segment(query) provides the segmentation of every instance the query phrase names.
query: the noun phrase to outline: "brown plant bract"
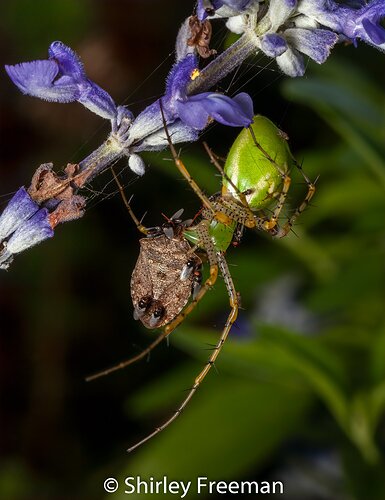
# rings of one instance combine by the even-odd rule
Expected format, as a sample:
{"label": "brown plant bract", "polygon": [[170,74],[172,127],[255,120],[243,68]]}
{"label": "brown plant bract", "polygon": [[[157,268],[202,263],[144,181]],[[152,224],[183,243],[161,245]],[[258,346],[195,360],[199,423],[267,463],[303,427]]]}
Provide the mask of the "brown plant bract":
{"label": "brown plant bract", "polygon": [[189,25],[191,33],[191,37],[187,41],[187,45],[195,47],[199,55],[203,58],[207,58],[217,53],[216,50],[209,48],[212,32],[211,21],[207,20],[200,22],[197,16],[191,16],[189,20]]}
{"label": "brown plant bract", "polygon": [[68,164],[64,171],[64,175],[60,176],[52,170],[53,165],[50,163],[46,164],[42,164],[36,171],[33,176],[28,192],[32,199],[40,205],[45,203],[50,205],[50,212],[49,219],[51,227],[54,228],[60,223],[79,218],[84,214],[85,206],[86,202],[83,196],[75,194],[78,188],[76,181],[79,177],[78,170],[79,166],[76,164]]}

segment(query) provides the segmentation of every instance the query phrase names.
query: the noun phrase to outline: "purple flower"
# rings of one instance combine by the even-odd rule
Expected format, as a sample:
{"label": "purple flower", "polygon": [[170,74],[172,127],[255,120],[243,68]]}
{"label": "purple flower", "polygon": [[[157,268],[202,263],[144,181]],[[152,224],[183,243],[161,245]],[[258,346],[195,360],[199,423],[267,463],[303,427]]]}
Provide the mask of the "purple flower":
{"label": "purple flower", "polygon": [[287,42],[284,37],[275,33],[271,33],[261,37],[260,41],[261,45],[260,46],[262,51],[268,56],[274,58],[279,56],[283,54],[288,48]]}
{"label": "purple flower", "polygon": [[23,251],[54,235],[49,219],[49,211],[45,208],[39,209],[38,204],[33,201],[23,186],[17,191],[0,217],[0,269],[7,269],[12,261],[14,255]]}
{"label": "purple flower", "polygon": [[283,35],[288,45],[288,49],[281,55],[277,56],[277,63],[283,72],[293,77],[302,76],[305,71],[305,65],[303,57],[301,53],[308,56],[319,64],[323,63],[328,57],[332,48],[338,40],[338,36],[331,31],[323,29],[314,29],[312,30],[300,28],[292,28],[285,31]]}
{"label": "purple flower", "polygon": [[270,28],[268,32],[258,38],[259,47],[267,56],[276,58],[278,65],[284,73],[293,77],[302,76],[305,71],[305,62],[302,54],[305,54],[315,61],[320,64],[326,60],[330,53],[331,49],[338,40],[338,35],[332,31],[325,29],[320,29],[318,23],[304,15],[298,15],[297,9],[297,0],[271,0],[267,14],[270,22]]}
{"label": "purple flower", "polygon": [[232,126],[246,127],[250,125],[254,116],[251,98],[246,93],[242,93],[232,98],[213,92],[206,92],[188,97],[186,93],[186,88],[197,68],[197,57],[191,54],[187,56],[175,65],[171,71],[167,82],[165,95],[162,99],[162,103],[166,116],[169,114],[178,118],[184,123],[194,129],[201,130],[206,126],[209,116],[222,124]]}
{"label": "purple flower", "polygon": [[355,43],[358,38],[385,51],[385,28],[379,24],[385,16],[385,4],[384,0],[374,0],[357,10],[353,9],[344,9],[343,14],[346,18],[341,20],[341,33],[351,40]]}
{"label": "purple flower", "polygon": [[[196,131],[200,131],[207,125],[209,117],[225,125],[239,127],[246,127],[250,125],[254,116],[252,100],[246,93],[241,93],[231,98],[218,93],[206,92],[190,96],[186,94],[186,89],[197,69],[197,59],[195,55],[189,53],[185,58],[175,64],[170,73],[167,81],[165,94],[161,99],[164,116],[168,124],[172,124],[187,136],[196,137]],[[163,128],[163,122],[160,110],[160,104],[159,99],[149,106],[134,120],[129,131],[128,142],[132,144]]]}
{"label": "purple flower", "polygon": [[332,0],[302,0],[298,7],[299,11],[309,17],[314,19],[322,25],[330,28],[350,40],[355,44],[358,38],[378,48],[385,51],[385,29],[380,23],[385,16],[385,4],[384,0],[374,0],[368,3],[361,1],[357,4],[360,8],[355,8],[335,2]]}
{"label": "purple flower", "polygon": [[5,66],[6,71],[13,82],[23,93],[49,101],[64,103],[75,101],[82,103],[87,108],[102,117],[111,120],[115,120],[117,115],[117,108],[111,96],[94,82],[87,78],[82,64],[79,58],[73,50],[61,42],[57,41],[51,44],[49,50],[49,59],[22,63],[12,66]]}
{"label": "purple flower", "polygon": [[53,237],[54,233],[49,221],[49,213],[46,208],[42,208],[29,219],[24,222],[12,235],[7,244],[6,248],[10,253],[15,254],[33,246],[48,238]]}
{"label": "purple flower", "polygon": [[21,187],[15,194],[10,201],[0,217],[0,242],[9,236],[13,232],[26,220],[39,210],[39,205],[31,199],[25,188]]}
{"label": "purple flower", "polygon": [[206,92],[175,101],[175,106],[178,116],[183,123],[196,129],[201,130],[208,124],[209,117],[227,126],[242,127],[248,127],[252,122],[252,118],[254,114],[251,98],[245,93],[240,93],[232,98],[216,93]]}

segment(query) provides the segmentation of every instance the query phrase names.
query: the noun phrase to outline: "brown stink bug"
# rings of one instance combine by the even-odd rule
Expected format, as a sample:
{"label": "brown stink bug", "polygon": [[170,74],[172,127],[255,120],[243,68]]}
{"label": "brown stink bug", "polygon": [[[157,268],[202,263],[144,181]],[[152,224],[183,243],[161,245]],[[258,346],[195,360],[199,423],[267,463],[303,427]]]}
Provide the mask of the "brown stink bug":
{"label": "brown stink bug", "polygon": [[156,228],[158,235],[153,236],[153,229],[147,237],[140,239],[140,253],[131,278],[131,295],[134,307],[134,318],[140,320],[145,327],[150,329],[162,327],[174,319],[186,305],[190,297],[195,294],[200,284],[201,275],[200,270],[202,263],[200,258],[193,253],[190,245],[185,238],[181,237],[179,227],[185,228],[185,224],[176,219],[182,212],[178,212],[170,220],[174,227]]}

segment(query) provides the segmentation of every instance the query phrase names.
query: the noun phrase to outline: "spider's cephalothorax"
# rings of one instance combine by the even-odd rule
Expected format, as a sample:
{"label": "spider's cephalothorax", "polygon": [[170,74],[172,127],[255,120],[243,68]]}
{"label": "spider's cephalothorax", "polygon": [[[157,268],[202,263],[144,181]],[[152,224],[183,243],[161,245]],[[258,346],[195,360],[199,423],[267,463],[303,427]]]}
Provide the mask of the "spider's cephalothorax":
{"label": "spider's cephalothorax", "polygon": [[195,295],[200,285],[201,275],[200,269],[202,264],[201,259],[193,253],[191,247],[185,238],[180,236],[179,226],[175,227],[175,223],[171,217],[174,227],[168,226],[160,230],[161,234],[140,239],[140,253],[131,278],[131,295],[134,307],[134,318],[140,320],[147,329],[161,328],[175,318],[186,305],[191,295]]}

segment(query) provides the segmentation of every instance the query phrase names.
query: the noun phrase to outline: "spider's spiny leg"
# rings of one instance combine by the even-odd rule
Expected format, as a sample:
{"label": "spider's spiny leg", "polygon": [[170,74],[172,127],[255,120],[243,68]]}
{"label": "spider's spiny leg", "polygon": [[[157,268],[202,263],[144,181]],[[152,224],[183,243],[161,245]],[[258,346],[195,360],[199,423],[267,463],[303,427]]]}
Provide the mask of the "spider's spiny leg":
{"label": "spider's spiny leg", "polygon": [[[231,196],[222,196],[215,206],[217,212],[216,219],[225,224],[226,224],[226,217],[230,223],[234,221],[249,228],[255,228],[256,225],[255,220],[255,214],[249,208],[239,204],[240,203]],[[219,220],[218,214],[222,214],[223,221]]]}
{"label": "spider's spiny leg", "polygon": [[[245,193],[239,190],[232,180],[226,173],[218,161],[218,157],[213,152],[205,142],[203,144],[210,158],[210,160],[221,174],[222,176],[222,184],[223,182],[223,177],[231,185],[240,200],[245,211],[247,211],[248,218],[250,221],[254,219],[254,215],[248,204]],[[224,194],[224,185],[222,188],[222,194]]]}
{"label": "spider's spiny leg", "polygon": [[282,178],[282,179],[287,175],[285,170],[283,170],[271,156],[261,145],[257,140],[257,139],[253,130],[251,126],[248,127],[248,128],[252,137],[253,141],[255,145],[262,153],[265,157],[267,159],[275,166]]}
{"label": "spider's spiny leg", "polygon": [[284,174],[282,180],[283,184],[282,185],[282,189],[278,196],[278,201],[276,205],[270,218],[265,219],[263,223],[263,229],[266,231],[270,231],[277,227],[278,218],[285,204],[287,196],[291,183],[291,179],[288,174]]}
{"label": "spider's spiny leg", "polygon": [[238,296],[236,291],[226,262],[223,253],[217,253],[216,257],[218,264],[223,276],[229,293],[231,310],[228,317],[220,338],[215,347],[209,359],[202,370],[195,379],[194,383],[187,396],[179,407],[168,420],[139,442],[132,446],[126,451],[130,452],[137,448],[161,432],[179,416],[185,408],[201,384],[215,362],[225,342],[233,324],[237,317],[239,304],[238,303]]}
{"label": "spider's spiny leg", "polygon": [[203,142],[204,147],[211,161],[220,173],[222,177],[229,183],[237,194],[242,204],[245,208],[249,209],[251,215],[252,217],[252,212],[249,207],[245,194],[241,191],[239,189],[234,183],[231,178],[227,175],[223,168],[218,161],[218,157],[213,152],[206,142]]}
{"label": "spider's spiny leg", "polygon": [[146,235],[149,234],[150,230],[144,226],[134,213],[130,205],[131,198],[129,201],[127,198],[124,192],[124,190],[112,166],[111,170],[123,201],[130,215],[138,230],[142,233]]}
{"label": "spider's spiny leg", "polygon": [[169,324],[164,327],[164,332],[168,335],[178,326],[182,323],[187,316],[191,313],[198,303],[203,297],[208,290],[214,285],[217,279],[218,271],[218,265],[210,265],[210,275],[201,286],[198,292],[195,293],[195,297]]}
{"label": "spider's spiny leg", "polygon": [[[282,179],[283,186],[281,192],[279,193],[277,206],[275,208],[271,217],[265,220],[262,229],[266,231],[270,231],[276,228],[278,219],[286,200],[287,194],[291,183],[291,179],[286,170],[284,170],[258,142],[252,127],[249,127],[250,133],[253,139],[255,145],[263,154],[276,168],[280,175]],[[256,227],[260,228],[259,221]]]}
{"label": "spider's spiny leg", "polygon": [[312,183],[303,171],[301,166],[296,163],[297,168],[299,169],[303,176],[307,185],[307,192],[305,197],[300,206],[296,208],[294,212],[291,216],[283,226],[282,228],[279,228],[278,233],[274,236],[279,237],[283,237],[289,233],[295,221],[300,214],[306,209],[310,202],[316,190],[316,184],[318,177]]}
{"label": "spider's spiny leg", "polygon": [[176,166],[180,172],[187,181],[193,190],[201,200],[204,206],[208,209],[213,213],[216,213],[209,199],[203,192],[198,185],[194,180],[183,163],[178,154],[172,142],[170,135],[168,131],[167,124],[165,118],[161,100],[160,101],[160,107],[163,123],[164,128],[167,139],[174,162]]}
{"label": "spider's spiny leg", "polygon": [[146,357],[164,338],[168,336],[169,332],[163,330],[160,334],[147,348],[142,351],[137,355],[125,361],[123,361],[111,367],[101,371],[89,376],[84,379],[88,382],[107,375],[113,372],[117,371],[126,367]]}

